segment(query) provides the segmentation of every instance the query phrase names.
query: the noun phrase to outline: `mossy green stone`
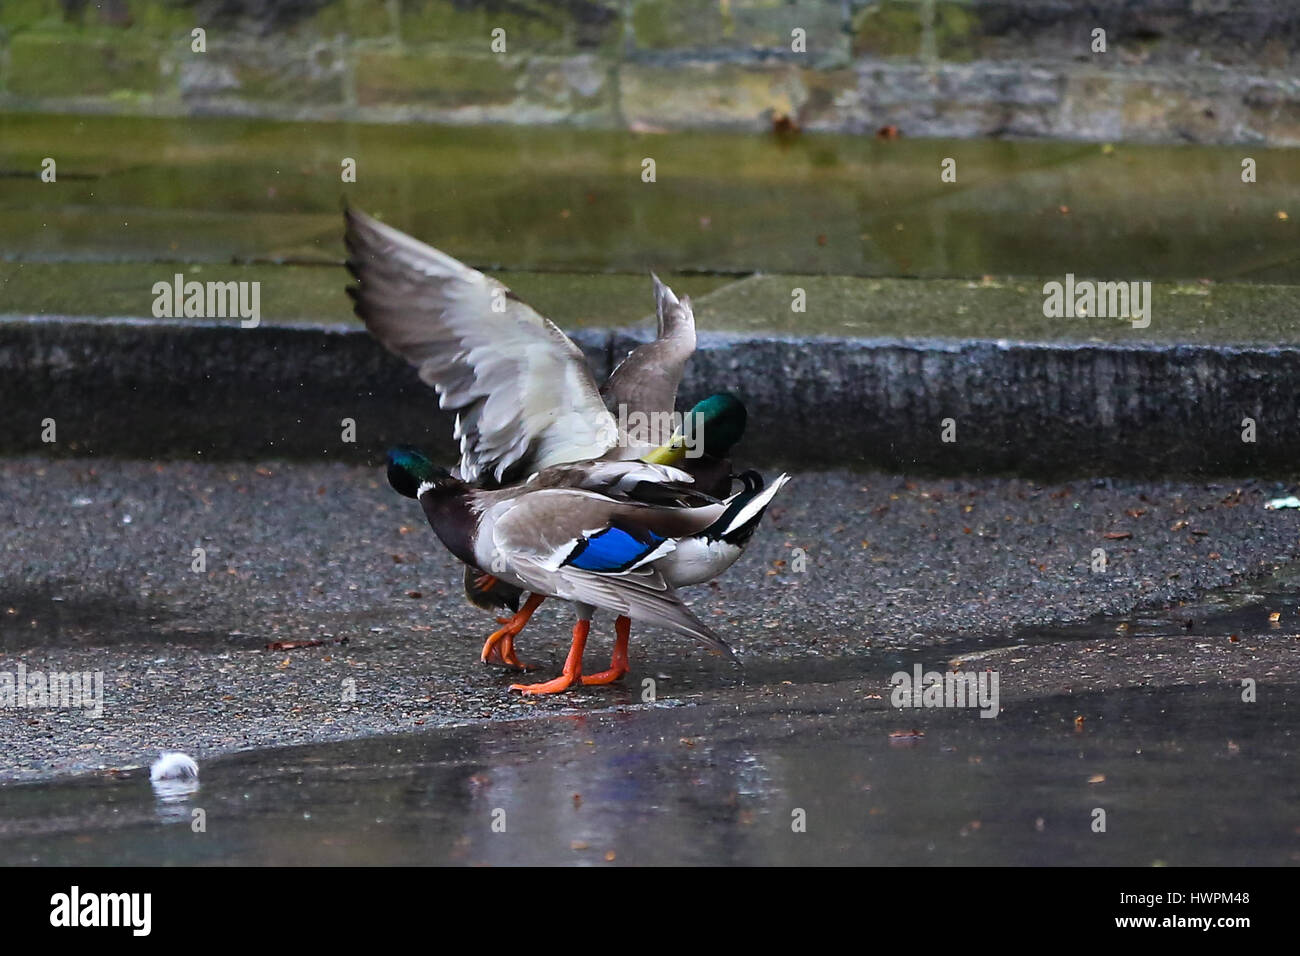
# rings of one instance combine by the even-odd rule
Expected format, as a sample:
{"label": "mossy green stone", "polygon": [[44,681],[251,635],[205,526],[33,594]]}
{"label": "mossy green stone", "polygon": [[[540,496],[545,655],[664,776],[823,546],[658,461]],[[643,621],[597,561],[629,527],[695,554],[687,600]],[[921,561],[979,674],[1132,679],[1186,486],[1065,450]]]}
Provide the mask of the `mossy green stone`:
{"label": "mossy green stone", "polygon": [[194,27],[207,25],[201,21],[200,9],[187,3],[169,2],[162,0],[132,0],[128,5],[129,16],[115,25],[134,35],[141,35],[163,39],[173,39],[179,37],[188,37]]}
{"label": "mossy green stone", "polygon": [[637,0],[632,7],[631,22],[635,43],[639,48],[653,50],[668,50],[676,47],[705,45],[716,42],[721,38],[723,31],[722,17],[716,4],[689,3],[684,0]]}
{"label": "mossy green stone", "polygon": [[936,52],[941,59],[962,62],[976,58],[978,51],[978,31],[979,21],[967,4],[944,2],[936,5],[933,28]]}
{"label": "mossy green stone", "polygon": [[342,6],[346,12],[346,19],[341,31],[346,33],[350,38],[363,39],[393,37],[397,35],[399,23],[388,0],[343,0],[330,6],[331,12]]}
{"label": "mossy green stone", "polygon": [[[720,288],[695,303],[699,329],[757,336],[910,339],[998,340],[1055,343],[1130,344],[1134,343],[1264,345],[1300,344],[1300,288],[1293,286],[1230,283],[1152,282],[1149,327],[1136,329],[1128,320],[1096,317],[1058,318],[1044,316],[1044,280],[990,277],[982,280],[925,279],[871,279],[837,276],[786,276],[755,276]],[[803,289],[804,313],[792,310],[792,290]]]}
{"label": "mossy green stone", "polygon": [[862,54],[878,56],[911,56],[919,54],[924,31],[921,4],[896,0],[883,0],[863,7],[854,17],[851,24],[853,38],[852,51],[855,55]]}
{"label": "mossy green stone", "polygon": [[7,92],[24,97],[85,97],[130,91],[139,94],[154,94],[160,89],[159,50],[153,43],[131,37],[106,38],[79,35],[72,31],[34,31],[16,34],[10,42]]}
{"label": "mossy green stone", "polygon": [[58,26],[64,22],[63,6],[56,0],[5,0],[0,6],[0,31],[6,31],[11,34],[35,28],[49,28]]}
{"label": "mossy green stone", "polygon": [[700,3],[693,0],[637,0],[632,4],[631,19],[633,42],[641,50],[668,51],[722,49],[737,51],[761,50],[784,54],[792,53],[792,30],[799,28],[805,31],[806,53],[817,59],[842,54],[844,50],[843,13],[841,5],[814,0],[734,0],[726,3]]}
{"label": "mossy green stone", "polygon": [[356,82],[358,101],[361,105],[398,104],[450,107],[509,103],[515,99],[523,64],[519,58],[488,53],[472,54],[435,51],[421,54],[386,51],[366,51],[357,57]]}
{"label": "mossy green stone", "polygon": [[443,44],[470,53],[492,54],[493,30],[505,30],[506,53],[544,52],[563,48],[568,20],[561,8],[530,0],[511,3],[456,4],[448,0],[404,0],[401,8],[400,31],[402,42],[409,44]]}

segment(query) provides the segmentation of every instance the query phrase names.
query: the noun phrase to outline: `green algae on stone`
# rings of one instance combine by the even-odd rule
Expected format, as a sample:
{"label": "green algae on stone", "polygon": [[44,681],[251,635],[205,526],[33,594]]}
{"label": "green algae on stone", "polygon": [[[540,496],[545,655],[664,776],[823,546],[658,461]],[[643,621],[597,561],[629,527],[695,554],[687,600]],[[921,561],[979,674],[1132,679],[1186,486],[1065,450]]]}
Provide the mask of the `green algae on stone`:
{"label": "green algae on stone", "polygon": [[[734,281],[721,277],[662,273],[661,277],[680,294],[693,296],[700,334],[722,333],[754,336],[1060,342],[1088,344],[1171,343],[1258,346],[1300,344],[1300,288],[1279,285],[1183,282],[1153,284],[1150,326],[1141,330],[1122,320],[1095,318],[1050,318],[1043,316],[1043,281],[1026,279],[932,280],[772,275]],[[268,324],[302,323],[359,327],[343,289],[352,281],[340,266],[141,263],[0,263],[0,313],[14,315],[62,315],[149,318],[155,283],[182,273],[186,281],[260,281],[262,321]],[[653,303],[648,274],[603,274],[494,271],[525,302],[566,328],[652,328]],[[792,309],[794,290],[803,290],[803,313]]]}
{"label": "green algae on stone", "polygon": [[0,314],[150,318],[153,314],[155,282],[173,283],[178,273],[188,282],[260,282],[260,320],[269,324],[300,321],[329,324],[354,324],[350,301],[343,292],[348,276],[340,267],[156,263],[0,263]]}
{"label": "green algae on stone", "polygon": [[701,3],[690,0],[634,0],[631,16],[633,42],[639,49],[663,52],[677,52],[719,49],[791,54],[792,30],[798,28],[804,30],[807,53],[816,58],[841,57],[847,52],[839,5],[813,0],[795,0],[777,3],[770,0],[737,0],[727,3]]}
{"label": "green algae on stone", "polygon": [[56,0],[6,0],[0,7],[0,29],[11,34],[35,28],[49,29],[59,27],[64,21],[63,5]]}
{"label": "green algae on stone", "polygon": [[[449,0],[404,0],[401,6],[400,33],[402,41],[407,44],[441,43],[461,51],[493,53],[494,30],[504,30],[505,53],[540,52],[556,52],[577,46],[569,39],[578,8],[529,0],[494,0],[473,4],[454,3]],[[580,34],[587,45],[598,45],[602,42],[610,42],[617,33],[617,12],[608,6],[591,4]]]}
{"label": "green algae on stone", "polygon": [[795,116],[803,93],[800,71],[794,65],[782,63],[768,64],[695,63],[667,65],[628,64],[620,69],[621,110],[628,122],[652,127],[685,128],[700,114],[712,116],[718,125],[769,129],[773,115]]}
{"label": "green algae on stone", "polygon": [[921,4],[902,0],[881,0],[864,5],[854,17],[851,24],[853,37],[852,51],[855,56],[863,54],[886,57],[914,56],[920,53],[925,28]]}
{"label": "green algae on stone", "polygon": [[[1300,344],[1300,287],[1278,285],[1188,282],[1151,284],[1150,325],[1141,329],[1122,319],[1093,317],[1051,318],[1044,315],[1044,280],[1019,278],[988,278],[980,280],[866,278],[786,275],[752,277],[724,287],[696,302],[697,325],[701,330],[767,336],[979,340],[1095,344],[1169,343],[1273,346]],[[803,290],[803,312],[793,311],[794,290]]]}
{"label": "green algae on stone", "polygon": [[936,5],[933,28],[936,53],[940,58],[953,61],[968,61],[977,57],[979,37],[976,32],[979,22],[969,6],[961,3],[943,2]]}
{"label": "green algae on stone", "polygon": [[361,53],[357,59],[356,72],[357,99],[361,105],[406,104],[425,106],[462,106],[509,103],[515,99],[524,61],[512,56],[500,56],[485,52],[479,54],[432,51],[421,54],[376,50]]}
{"label": "green algae on stone", "polygon": [[[642,324],[647,331],[653,330],[654,301],[649,271],[641,274],[607,274],[499,272],[494,274],[504,282],[522,299],[539,312],[567,327],[613,328]],[[729,284],[734,280],[725,277],[660,273],[660,278],[679,295],[697,299]]]}
{"label": "green algae on stone", "polygon": [[313,48],[285,48],[277,44],[226,44],[219,41],[209,45],[210,53],[220,57],[220,61],[231,73],[237,86],[228,93],[249,101],[268,100],[282,104],[341,104],[344,98],[344,80],[347,67],[341,50],[331,45],[320,45]]}
{"label": "green algae on stone", "polygon": [[144,35],[161,39],[189,38],[191,29],[203,25],[200,9],[194,5],[154,0],[130,0],[125,4],[126,16],[115,22],[108,20],[110,25],[134,35]]}
{"label": "green algae on stone", "polygon": [[22,97],[81,97],[112,94],[124,90],[150,95],[160,92],[161,80],[157,48],[149,42],[134,38],[109,39],[98,36],[83,37],[69,31],[43,32],[17,33],[10,42],[7,89],[10,94]]}
{"label": "green algae on stone", "polygon": [[400,19],[400,7],[395,8],[388,0],[343,0],[343,4],[335,3],[334,8],[341,6],[346,7],[346,18],[342,31],[352,38],[361,39],[372,39],[394,37],[398,34]]}
{"label": "green algae on stone", "polygon": [[658,50],[669,49],[693,36],[698,37],[701,25],[697,19],[701,16],[711,16],[715,10],[712,6],[692,5],[694,17],[688,22],[684,22],[677,15],[686,4],[675,4],[670,0],[634,0],[631,16],[632,31],[638,46],[647,49]]}

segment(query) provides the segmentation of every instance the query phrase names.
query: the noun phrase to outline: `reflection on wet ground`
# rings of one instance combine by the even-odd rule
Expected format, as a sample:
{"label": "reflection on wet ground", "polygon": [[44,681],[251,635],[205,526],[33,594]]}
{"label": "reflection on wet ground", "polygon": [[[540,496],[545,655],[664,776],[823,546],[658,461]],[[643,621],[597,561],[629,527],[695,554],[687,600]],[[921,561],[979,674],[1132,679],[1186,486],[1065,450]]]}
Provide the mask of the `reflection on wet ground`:
{"label": "reflection on wet ground", "polygon": [[[739,273],[766,272],[884,276],[1079,275],[1295,282],[1300,272],[1292,202],[1300,157],[1293,149],[1252,151],[1269,175],[1243,189],[1240,147],[1116,146],[1030,141],[956,141],[809,135],[790,142],[749,134],[707,133],[661,136],[584,129],[362,125],[200,118],[161,119],[0,113],[0,278],[4,262],[338,262],[339,144],[366,170],[346,197],[475,264],[498,268],[643,273],[647,267]],[[35,175],[43,156],[59,155],[60,188],[52,190]],[[961,164],[959,183],[939,182],[939,163],[948,156]],[[641,182],[641,162],[648,155],[657,161],[657,182]]]}
{"label": "reflection on wet ground", "polygon": [[[85,778],[5,789],[0,858],[6,863],[184,864],[671,863],[908,864],[1280,864],[1295,860],[1294,724],[1276,694],[1251,707],[1231,706],[1216,692],[1185,687],[1107,693],[1101,701],[1047,699],[1013,702],[997,720],[980,719],[974,711],[914,711],[903,721],[879,702],[848,699],[832,684],[785,694],[754,694],[738,710],[734,704],[564,717],[247,754],[213,762],[193,795],[155,794],[139,773],[122,779]],[[1078,732],[1071,717],[1082,706],[1103,715]],[[1104,811],[1105,832],[1094,832],[1099,810]]]}
{"label": "reflection on wet ground", "polygon": [[[701,862],[1291,863],[1298,860],[1294,759],[1300,583],[1295,566],[1258,578],[1293,555],[1295,513],[1264,512],[1258,487],[1229,509],[1218,486],[1073,483],[1068,496],[1020,481],[935,481],[803,473],[737,570],[695,601],[743,649],[743,669],[637,631],[632,674],[623,688],[586,688],[562,699],[526,703],[504,690],[512,676],[473,664],[485,622],[462,606],[459,569],[378,498],[380,476],[336,466],[162,466],[7,465],[10,512],[0,650],[34,670],[103,671],[108,705],[101,720],[65,710],[0,710],[6,741],[0,789],[0,863],[381,862]],[[1001,716],[983,720],[975,710],[893,710],[887,698],[893,672],[956,666],[1000,673]],[[1131,506],[1154,512],[1105,577],[1090,573],[1079,556]],[[196,793],[154,793],[146,766],[162,748],[191,751],[203,768]],[[519,652],[554,672],[567,641],[567,611],[544,605]],[[1067,626],[1029,625],[1085,608],[1132,608],[1154,609]],[[953,533],[951,512],[982,514],[998,538]],[[1173,533],[1163,504],[1192,511],[1205,539]],[[807,575],[782,574],[791,546],[817,540]],[[192,541],[214,543],[209,577],[190,572]],[[335,641],[295,652],[266,651],[268,641]],[[656,680],[658,704],[642,702],[642,679]],[[603,628],[588,663],[609,652]],[[1242,679],[1256,682],[1256,702],[1243,701]],[[1094,810],[1106,811],[1106,833],[1093,832]],[[849,502],[852,511],[819,509],[822,500]],[[344,704],[339,690],[351,680],[357,698]]]}
{"label": "reflection on wet ground", "polygon": [[[742,687],[681,697],[671,705],[642,705],[631,688],[608,709],[583,715],[559,714],[329,744],[246,752],[209,762],[193,792],[151,790],[145,771],[0,788],[0,861],[9,864],[449,864],[614,863],[1280,865],[1298,860],[1295,684],[1260,683],[1255,703],[1245,704],[1230,681],[1042,694],[1004,687],[1000,716],[983,720],[977,710],[894,710],[882,692],[890,670],[919,658],[911,657],[862,663],[867,680],[848,679],[841,659],[835,683],[816,683],[823,671],[785,662],[783,680],[748,673]],[[1201,638],[1268,628],[1268,607],[1296,605],[1297,595],[1272,593],[1266,584],[1256,592],[1223,592],[1167,618],[1116,619],[1032,634],[1023,645],[1074,647],[1130,627],[1138,637],[1182,637],[1191,623]]]}

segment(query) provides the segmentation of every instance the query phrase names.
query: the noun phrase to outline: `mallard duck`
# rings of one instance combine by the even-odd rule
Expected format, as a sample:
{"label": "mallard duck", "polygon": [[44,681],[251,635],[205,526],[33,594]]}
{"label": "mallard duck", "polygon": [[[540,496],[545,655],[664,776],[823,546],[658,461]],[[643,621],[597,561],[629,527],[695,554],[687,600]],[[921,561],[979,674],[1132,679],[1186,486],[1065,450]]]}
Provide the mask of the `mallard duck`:
{"label": "mallard duck", "polygon": [[[668,438],[662,431],[674,406],[683,368],[695,348],[694,318],[689,297],[679,297],[652,272],[658,331],[656,340],[633,349],[597,394],[580,351],[558,328],[517,299],[507,287],[410,236],[353,209],[345,210],[347,266],[359,284],[348,289],[358,315],[383,346],[419,367],[421,378],[438,390],[441,407],[458,410],[456,429],[462,452],[457,476],[486,487],[497,487],[552,464],[602,456],[625,460],[649,452]],[[541,601],[533,595],[520,611],[522,592],[481,569],[466,565],[463,584],[469,601],[489,612],[507,608],[513,615],[485,643],[481,658],[521,667],[512,642]],[[615,419],[604,411],[602,398],[619,411],[623,420],[648,424],[620,434]]]}
{"label": "mallard duck", "polygon": [[[728,460],[720,456],[730,450],[727,427],[719,427],[698,445],[688,439],[664,447],[659,454],[680,461],[684,468],[637,469],[632,462],[595,462],[553,467],[532,477],[527,483],[503,490],[509,494],[544,488],[572,488],[599,492],[612,499],[644,505],[677,507],[718,504],[718,498],[729,495],[733,481]],[[783,474],[770,489],[756,471],[746,471],[737,477],[743,490],[725,502],[730,510],[698,532],[678,537],[671,552],[662,556],[657,565],[673,588],[703,583],[720,575],[740,557],[762,518],[767,504],[788,478]],[[419,497],[420,475],[429,471],[426,457],[408,446],[390,451],[388,476],[393,488],[410,497]],[[513,638],[519,634],[547,595],[533,590],[524,605],[513,617],[499,620],[503,626],[490,637],[481,657],[490,661],[492,647],[508,642],[504,660],[513,655]],[[627,673],[631,619],[620,615],[615,622],[615,642],[610,669],[585,683],[609,683]],[[710,412],[734,423],[737,415],[744,416],[743,406],[731,396],[714,396]],[[721,473],[707,491],[696,484],[691,473],[698,467],[704,475]]]}
{"label": "mallard duck", "polygon": [[[648,452],[668,439],[662,430],[669,426],[685,364],[695,349],[695,324],[689,296],[680,298],[652,272],[651,276],[657,322],[657,338],[632,350],[616,368],[600,391],[602,399],[624,421],[638,424],[626,438],[631,449]],[[488,612],[507,607],[512,613],[518,612],[521,592],[474,568],[466,566],[464,584],[467,599]],[[519,666],[513,655],[513,641],[507,636],[499,652],[503,660]],[[744,409],[740,407],[742,434]],[[507,624],[509,619],[499,619],[499,624]],[[718,428],[725,427],[719,418]]]}
{"label": "mallard duck", "polygon": [[[670,428],[676,395],[685,364],[695,349],[695,324],[689,296],[680,298],[652,272],[651,276],[657,320],[657,338],[632,350],[613,372],[601,390],[601,396],[622,421],[633,425],[624,433],[627,448],[647,453],[669,438],[663,429]],[[522,611],[518,605],[523,593],[488,574],[466,565],[463,587],[470,602],[485,610],[509,609],[511,616],[497,619],[502,627],[487,638],[480,658],[485,662],[495,661],[518,668],[524,668],[515,653],[514,640],[543,599],[531,594]],[[744,431],[744,407],[731,396],[725,396],[736,405],[702,402],[693,411],[702,424],[720,432],[715,442],[724,441],[723,434],[734,434],[727,447],[736,443]],[[724,487],[714,479],[715,497],[724,497],[730,492],[730,475]],[[616,628],[625,628],[628,622],[616,621]],[[686,470],[699,480],[695,467]],[[739,411],[738,432],[733,426]],[[685,455],[670,456],[681,462]]]}
{"label": "mallard duck", "polygon": [[[692,489],[718,500],[730,496],[735,478],[742,477],[748,489],[763,491],[762,479],[755,471],[734,477],[729,453],[745,433],[746,407],[734,396],[721,392],[698,403],[683,419],[683,427],[677,430],[666,444],[647,455],[642,461],[672,465],[685,472],[693,482]],[[749,534],[723,542],[713,542],[707,556],[700,553],[694,541],[678,549],[667,576],[676,587],[701,583],[722,573],[739,557],[749,538]],[[545,598],[531,593],[522,608],[515,607],[510,617],[497,618],[501,627],[488,637],[480,657],[484,662],[497,661],[522,669],[513,642]],[[641,482],[633,499],[649,504],[666,502],[662,492],[655,493],[653,484]],[[520,594],[518,590],[486,574],[491,592]],[[620,617],[615,623],[616,633],[625,646],[630,622]],[[467,572],[467,589],[481,587],[480,571]]]}
{"label": "mallard duck", "polygon": [[[602,390],[625,422],[645,421],[647,428],[622,430],[601,401],[580,350],[558,328],[523,303],[502,284],[403,233],[351,209],[347,213],[348,268],[360,283],[349,289],[358,315],[384,346],[416,365],[422,379],[438,391],[441,407],[457,410],[456,431],[462,457],[452,477],[487,491],[517,483],[522,475],[584,459],[629,460],[645,453],[673,459],[689,474],[698,473],[718,498],[730,495],[730,463],[719,464],[744,430],[744,407],[733,396],[712,396],[693,410],[707,447],[697,459],[686,435],[664,435],[684,365],[696,345],[691,305],[652,275],[658,321],[658,338],[632,351]],[[521,609],[517,602],[525,589],[466,560],[466,591],[476,605],[515,611],[485,642],[481,657],[520,667],[512,642],[546,595],[532,591]],[[681,583],[696,583],[722,571],[735,560],[748,537],[729,532],[728,540],[703,538],[686,542],[674,562]],[[745,483],[745,493],[762,493],[762,480],[753,472]],[[629,621],[620,618],[615,627],[625,654]],[[605,489],[605,493],[627,499],[625,490]]]}
{"label": "mallard duck", "polygon": [[[773,496],[787,480],[785,474],[766,488],[753,472],[742,475],[743,490],[721,502],[690,489],[690,475],[672,467],[641,462],[589,462],[545,469],[519,484],[501,489],[477,488],[439,467],[415,449],[405,445],[389,452],[388,479],[397,492],[418,499],[437,536],[458,559],[478,567],[490,567],[494,575],[534,596],[559,598],[576,604],[578,617],[562,676],[542,683],[510,685],[525,694],[548,694],[567,690],[576,683],[606,685],[627,673],[630,622],[635,620],[692,637],[733,658],[730,646],[681,602],[673,582],[681,577],[705,581],[703,567],[721,547],[731,548],[749,539]],[[594,609],[604,609],[619,616],[611,668],[594,675],[582,675],[582,657]],[[672,504],[649,504],[604,493],[611,490],[634,495],[639,484],[655,486],[655,494],[674,494]]]}
{"label": "mallard duck", "polygon": [[644,461],[678,467],[690,474],[697,489],[719,498],[728,497],[734,477],[730,457],[732,450],[743,437],[747,422],[747,409],[737,397],[728,393],[717,393],[698,402],[683,418],[683,422],[665,443],[642,457]]}

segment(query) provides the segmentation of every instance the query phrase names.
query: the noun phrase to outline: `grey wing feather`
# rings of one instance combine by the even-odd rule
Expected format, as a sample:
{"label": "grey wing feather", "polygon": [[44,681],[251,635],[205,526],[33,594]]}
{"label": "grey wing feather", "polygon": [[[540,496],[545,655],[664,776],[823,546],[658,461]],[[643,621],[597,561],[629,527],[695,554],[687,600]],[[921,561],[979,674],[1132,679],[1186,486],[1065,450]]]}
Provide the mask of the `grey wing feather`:
{"label": "grey wing feather", "polygon": [[423,243],[356,210],[346,210],[348,267],[360,284],[349,289],[358,315],[383,346],[418,367],[421,379],[437,390],[441,407],[457,411],[456,436],[461,446],[460,476],[471,482],[487,475],[499,481],[553,464],[601,457],[618,442],[617,424],[603,404],[580,349],[555,325],[516,298],[504,285]]}
{"label": "grey wing feather", "polygon": [[[601,390],[601,395],[610,407],[624,409],[627,416],[637,413],[651,416],[675,410],[677,391],[687,362],[695,350],[696,341],[693,311],[689,297],[680,298],[652,272],[656,302],[658,333],[656,340],[637,347],[617,367]],[[672,427],[652,424],[646,434],[628,436],[639,445],[638,456],[668,442],[672,436]]]}
{"label": "grey wing feather", "polygon": [[601,461],[572,463],[555,466],[537,475],[536,480],[540,487],[575,487],[603,493],[628,493],[640,483],[674,483],[689,484],[693,482],[692,476],[684,470],[675,467],[631,460],[627,461]]}

